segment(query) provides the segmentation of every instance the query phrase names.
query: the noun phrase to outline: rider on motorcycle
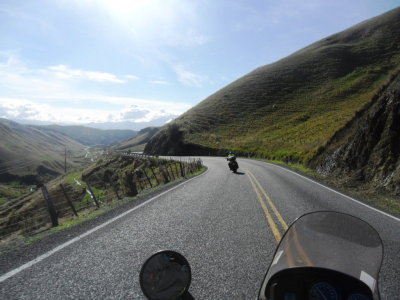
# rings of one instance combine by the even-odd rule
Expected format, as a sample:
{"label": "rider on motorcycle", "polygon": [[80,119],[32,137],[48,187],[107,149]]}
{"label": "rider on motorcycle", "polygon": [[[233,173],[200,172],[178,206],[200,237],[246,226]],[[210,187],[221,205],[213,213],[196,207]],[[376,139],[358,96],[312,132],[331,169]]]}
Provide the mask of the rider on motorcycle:
{"label": "rider on motorcycle", "polygon": [[232,152],[230,152],[232,151],[228,152],[227,160],[229,161],[234,160],[236,159],[236,155]]}
{"label": "rider on motorcycle", "polygon": [[232,152],[230,151],[228,154],[227,160],[229,161],[228,165],[230,169],[231,170],[235,172],[236,174],[236,172],[239,167],[237,162],[236,161],[236,155]]}

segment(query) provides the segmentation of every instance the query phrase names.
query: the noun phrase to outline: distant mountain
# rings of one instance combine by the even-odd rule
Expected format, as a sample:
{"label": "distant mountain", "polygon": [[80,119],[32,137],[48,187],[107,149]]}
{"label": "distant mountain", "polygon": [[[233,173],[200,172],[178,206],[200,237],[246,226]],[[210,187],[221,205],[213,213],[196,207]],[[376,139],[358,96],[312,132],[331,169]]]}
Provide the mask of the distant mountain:
{"label": "distant mountain", "polygon": [[[170,115],[166,116],[163,116],[149,122],[132,122],[128,121],[116,122],[92,123],[89,123],[77,125],[72,125],[68,123],[57,122],[57,125],[64,126],[81,126],[99,129],[106,130],[127,130],[138,131],[144,128],[149,127],[159,127],[164,125],[172,120],[178,116],[176,115]],[[28,125],[39,125],[41,126],[54,125],[54,122],[34,120],[20,119],[14,119],[10,117],[5,117],[18,123]]]}
{"label": "distant mountain", "polygon": [[307,162],[343,127],[368,105],[394,72],[400,69],[400,7],[384,14],[361,23],[346,30],[323,39],[277,62],[260,67],[220,90],[162,128],[147,144],[145,152],[153,154],[196,154],[223,153],[227,150],[233,150],[241,154],[252,154],[273,159],[289,159],[293,161]]}
{"label": "distant mountain", "polygon": [[128,139],[114,146],[115,150],[129,150],[137,152],[142,152],[144,149],[147,142],[158,132],[160,128],[158,127],[148,127],[139,131],[137,135],[134,138]]}
{"label": "distant mountain", "polygon": [[43,130],[54,131],[59,132],[68,136],[75,140],[84,145],[90,146],[97,145],[111,145],[126,139],[131,138],[137,135],[137,131],[129,130],[104,130],[83,126],[65,126],[53,125],[39,126],[35,125],[34,127]]}
{"label": "distant mountain", "polygon": [[122,129],[138,131],[144,128],[151,127],[159,127],[164,125],[173,119],[177,117],[177,115],[170,115],[161,117],[149,122],[139,122],[137,123],[125,121],[126,122],[117,122],[95,123],[90,123],[83,125],[86,126],[105,130],[114,129]]}
{"label": "distant mountain", "polygon": [[83,152],[84,146],[76,141],[65,135],[54,131],[46,130],[36,127],[21,125],[15,122],[4,119],[0,119],[0,182],[20,181],[29,184],[33,184],[50,179],[64,172],[65,152],[66,147],[68,151],[68,156],[67,165],[68,169],[79,165],[70,158],[78,155],[83,156]]}

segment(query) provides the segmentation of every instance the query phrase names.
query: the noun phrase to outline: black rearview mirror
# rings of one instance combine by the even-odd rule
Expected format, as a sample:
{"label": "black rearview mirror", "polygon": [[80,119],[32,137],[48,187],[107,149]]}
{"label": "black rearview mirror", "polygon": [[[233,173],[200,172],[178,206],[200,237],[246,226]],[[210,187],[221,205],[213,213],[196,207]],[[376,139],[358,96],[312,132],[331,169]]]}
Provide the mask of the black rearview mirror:
{"label": "black rearview mirror", "polygon": [[140,272],[140,285],[143,292],[147,298],[152,300],[171,299],[179,299],[185,296],[188,292],[191,280],[191,269],[189,264],[185,257],[174,251],[161,251],[151,256],[143,265]]}

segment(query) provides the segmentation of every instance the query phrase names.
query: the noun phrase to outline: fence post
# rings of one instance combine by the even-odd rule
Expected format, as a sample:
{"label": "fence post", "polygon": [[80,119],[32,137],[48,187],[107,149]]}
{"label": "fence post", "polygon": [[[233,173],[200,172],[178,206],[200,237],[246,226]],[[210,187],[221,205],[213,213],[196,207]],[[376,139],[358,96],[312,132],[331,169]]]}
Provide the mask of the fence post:
{"label": "fence post", "polygon": [[175,180],[175,177],[173,173],[173,169],[171,164],[169,165],[170,169],[172,178],[172,180]]}
{"label": "fence post", "polygon": [[141,177],[139,175],[138,171],[135,172],[136,178],[136,180],[139,185],[139,186],[142,192],[144,189],[142,183]]}
{"label": "fence post", "polygon": [[86,184],[89,190],[89,192],[90,192],[97,207],[98,208],[100,208],[100,205],[97,199],[90,186],[88,182],[85,181]]}
{"label": "fence post", "polygon": [[184,169],[182,165],[182,161],[180,160],[179,164],[182,177],[185,177]]}
{"label": "fence post", "polygon": [[133,172],[133,182],[137,189],[138,194],[140,193],[141,189],[141,187],[139,183],[138,177],[136,173],[137,172]]}
{"label": "fence post", "polygon": [[146,178],[150,185],[150,187],[154,187],[153,186],[145,170],[146,169],[142,169],[143,172]]}
{"label": "fence post", "polygon": [[168,173],[167,173],[164,165],[160,165],[160,168],[159,166],[162,175],[164,179],[164,183],[168,183],[170,181],[168,177]]}
{"label": "fence post", "polygon": [[[176,174],[175,172],[174,176],[177,180],[179,178],[179,174],[176,164],[176,162],[173,162],[172,166],[171,164],[171,169],[173,173],[175,169]],[[174,167],[176,168],[173,168]]]}
{"label": "fence post", "polygon": [[66,191],[63,185],[61,183],[60,185],[61,189],[65,197],[73,212],[75,216],[78,216],[78,214],[73,204],[73,203],[69,197],[69,196]]}
{"label": "fence post", "polygon": [[150,167],[150,169],[157,183],[158,186],[160,183],[152,167]]}
{"label": "fence post", "polygon": [[58,215],[53,203],[51,199],[47,189],[46,186],[42,185],[41,187],[42,193],[46,203],[51,220],[52,221],[52,225],[55,227],[59,225],[58,220]]}
{"label": "fence post", "polygon": [[172,180],[172,178],[170,174],[168,169],[168,165],[166,164],[167,165],[163,165],[163,169],[167,176],[169,182],[170,181]]}

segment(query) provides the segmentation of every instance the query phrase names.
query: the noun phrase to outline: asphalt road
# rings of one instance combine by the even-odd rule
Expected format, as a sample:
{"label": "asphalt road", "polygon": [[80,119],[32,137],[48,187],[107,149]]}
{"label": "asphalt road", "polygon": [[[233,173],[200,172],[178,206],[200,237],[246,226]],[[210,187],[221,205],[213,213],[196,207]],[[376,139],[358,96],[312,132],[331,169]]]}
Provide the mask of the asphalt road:
{"label": "asphalt road", "polygon": [[[206,173],[179,185],[118,217],[111,219],[83,235],[71,236],[70,242],[62,243],[51,252],[35,250],[36,260],[19,259],[14,266],[0,271],[0,299],[144,299],[139,287],[138,278],[141,265],[151,254],[162,249],[173,249],[185,255],[192,267],[192,285],[190,290],[195,299],[255,299],[283,229],[304,213],[320,210],[332,210],[348,213],[361,218],[376,228],[384,242],[384,260],[381,271],[379,285],[382,299],[400,299],[400,220],[381,213],[299,175],[275,165],[238,158],[240,174],[233,174],[228,170],[226,161],[222,158],[202,158],[209,169]],[[271,220],[266,217],[265,206],[269,209]]]}

